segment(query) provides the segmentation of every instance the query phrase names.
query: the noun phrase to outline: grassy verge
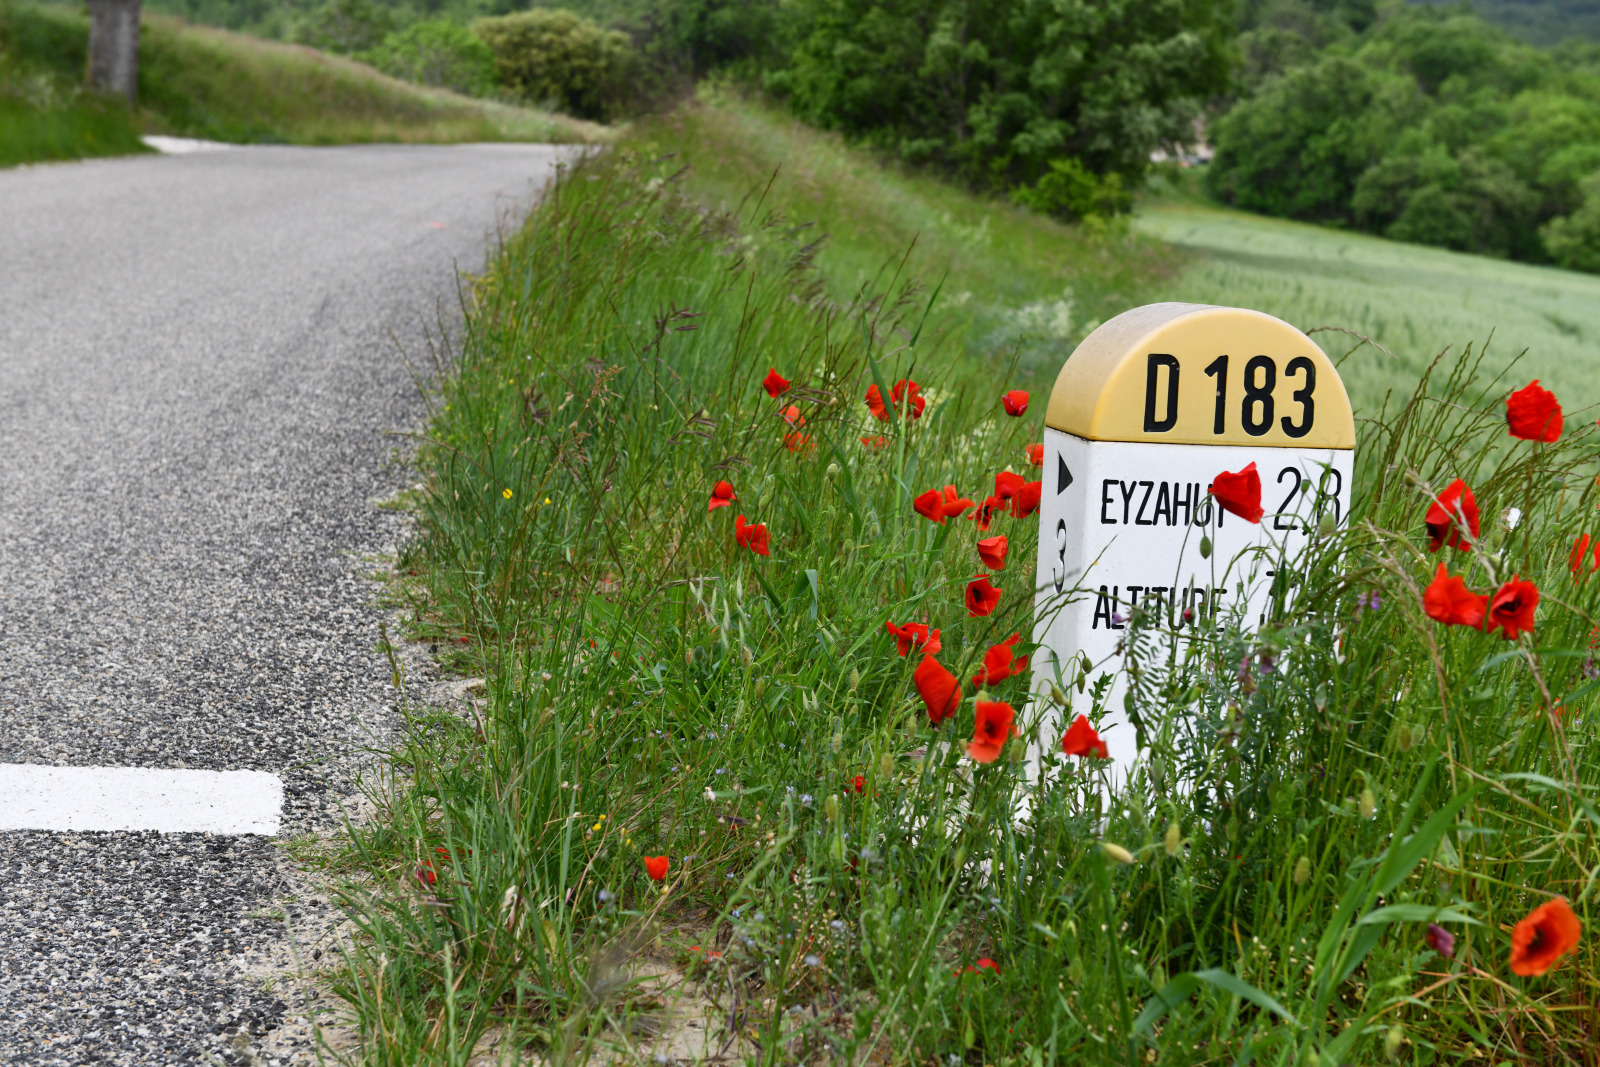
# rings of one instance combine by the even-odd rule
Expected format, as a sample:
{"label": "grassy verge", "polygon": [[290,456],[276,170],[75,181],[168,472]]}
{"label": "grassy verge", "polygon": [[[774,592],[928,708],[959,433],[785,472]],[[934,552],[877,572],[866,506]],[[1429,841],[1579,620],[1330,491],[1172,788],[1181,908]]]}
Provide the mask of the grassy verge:
{"label": "grassy verge", "polygon": [[[765,1063],[838,1059],[950,1064],[1137,1063],[1582,1062],[1592,1044],[1593,938],[1542,978],[1509,969],[1512,926],[1555,893],[1588,915],[1598,846],[1588,645],[1600,586],[1568,573],[1568,546],[1595,513],[1592,425],[1549,445],[1512,444],[1470,357],[1423,379],[1397,413],[1362,427],[1359,499],[1345,529],[1323,531],[1302,567],[1297,599],[1264,630],[1167,631],[1158,617],[1135,616],[1128,649],[1142,715],[1162,724],[1144,772],[1109,805],[1093,765],[1055,754],[1020,820],[1024,767],[1016,740],[991,764],[969,759],[979,664],[1001,639],[1031,630],[1036,518],[997,515],[989,532],[1010,539],[995,611],[973,616],[963,602],[981,534],[964,518],[934,525],[912,509],[915,495],[950,483],[980,501],[1006,468],[1030,477],[1022,446],[1038,438],[1042,394],[1021,419],[1000,412],[1016,345],[987,352],[961,308],[930,301],[931,284],[873,263],[871,239],[844,229],[834,261],[785,210],[813,194],[774,185],[770,202],[706,211],[673,161],[624,150],[570,171],[474,286],[460,356],[444,379],[421,463],[420,537],[401,562],[413,625],[448,661],[487,678],[487,708],[470,718],[418,707],[354,853],[376,882],[346,898],[361,930],[339,979],[374,1063],[462,1063],[488,1032],[570,1063],[603,1050],[636,1061],[717,1051]],[[1544,590],[1533,633],[1513,640],[1425,618],[1420,594],[1442,558],[1478,590],[1519,574]],[[968,699],[935,726],[887,622],[938,628],[939,653]],[[1470,550],[1429,553],[1425,487],[1469,481],[1485,518]],[[920,382],[925,409],[875,419],[863,394],[907,377]],[[989,678],[982,693],[1034,722],[1021,675]],[[668,1015],[703,1010],[709,1049],[672,1043]],[[765,525],[767,555],[736,534],[738,518]],[[760,385],[772,366],[793,381],[775,400]],[[1449,956],[1428,940],[1429,921],[1456,935]],[[738,495],[729,508],[709,508],[719,480]],[[845,195],[823,191],[822,206],[849,218]],[[657,881],[645,857],[671,861]]]}
{"label": "grassy verge", "polygon": [[1116,226],[1092,229],[1063,226],[1000,201],[976,198],[926,175],[886,169],[869,156],[779,113],[723,92],[705,90],[699,103],[644,124],[629,137],[641,152],[674,153],[689,167],[682,186],[699,202],[725,212],[791,220],[808,241],[823,238],[815,254],[821,282],[837,301],[884,282],[887,273],[902,267],[931,286],[942,282],[942,305],[956,313],[941,317],[935,328],[951,334],[955,350],[984,364],[1016,354],[1023,380],[1046,387],[1074,345],[1103,320],[1138,301],[1136,295],[1176,266],[1165,246]]}
{"label": "grassy verge", "polygon": [[190,25],[171,17],[146,13],[141,28],[139,107],[132,113],[118,101],[101,99],[80,90],[88,37],[88,16],[77,10],[49,4],[0,3],[0,165],[143,151],[138,135],[157,133],[241,143],[258,142],[303,144],[500,141],[585,142],[608,140],[609,129],[554,113],[474,99],[397,81],[356,62],[308,49]]}

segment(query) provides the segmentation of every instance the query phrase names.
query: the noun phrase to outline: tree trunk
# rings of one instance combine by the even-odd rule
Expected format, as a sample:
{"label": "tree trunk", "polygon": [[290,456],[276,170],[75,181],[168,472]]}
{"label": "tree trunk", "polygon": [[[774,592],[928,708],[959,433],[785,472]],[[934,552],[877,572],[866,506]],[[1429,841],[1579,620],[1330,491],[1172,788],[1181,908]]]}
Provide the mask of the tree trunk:
{"label": "tree trunk", "polygon": [[123,95],[131,106],[136,102],[137,86],[140,0],[88,0],[91,19],[88,53],[88,83],[95,90]]}

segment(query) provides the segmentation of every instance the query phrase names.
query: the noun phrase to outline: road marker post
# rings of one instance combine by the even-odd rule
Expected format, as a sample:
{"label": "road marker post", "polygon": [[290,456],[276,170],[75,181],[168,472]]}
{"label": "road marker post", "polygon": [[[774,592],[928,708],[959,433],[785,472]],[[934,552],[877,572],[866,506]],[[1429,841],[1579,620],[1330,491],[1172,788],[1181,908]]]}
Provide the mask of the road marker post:
{"label": "road marker post", "polygon": [[[1158,623],[1180,637],[1204,631],[1232,611],[1263,621],[1279,570],[1291,571],[1323,515],[1343,525],[1351,497],[1355,438],[1353,413],[1339,373],[1321,349],[1302,332],[1275,317],[1248,309],[1163,302],[1136,308],[1107,321],[1085,338],[1062,367],[1048,402],[1044,442],[1032,687],[1036,707],[1049,708],[1029,746],[1033,779],[1075,715],[1090,712],[1096,677],[1112,676],[1099,727],[1117,779],[1126,779],[1140,753],[1124,704],[1128,689],[1122,654],[1129,619],[1136,610],[1159,612]],[[1259,525],[1222,511],[1207,490],[1216,474],[1241,470],[1254,461],[1260,476],[1264,514]],[[1090,665],[1083,693],[1073,684],[1086,659]],[[1052,686],[1067,698],[1066,710],[1051,700]],[[1210,540],[1210,557],[1202,555],[1202,538]]]}

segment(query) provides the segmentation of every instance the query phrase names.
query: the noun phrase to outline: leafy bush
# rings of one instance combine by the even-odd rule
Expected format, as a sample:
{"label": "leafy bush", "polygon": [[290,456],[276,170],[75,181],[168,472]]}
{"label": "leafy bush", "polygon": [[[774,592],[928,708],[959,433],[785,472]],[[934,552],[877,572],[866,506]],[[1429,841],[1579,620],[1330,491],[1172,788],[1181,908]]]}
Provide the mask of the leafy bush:
{"label": "leafy bush", "polygon": [[322,0],[295,29],[295,40],[326,51],[342,54],[352,54],[374,48],[394,28],[395,18],[388,8],[381,7],[369,0]]}
{"label": "leafy bush", "polygon": [[539,9],[475,22],[472,28],[491,50],[499,83],[511,93],[530,103],[549,105],[579,117],[607,121],[628,111],[635,93],[630,81],[638,66],[629,38],[565,10]]}
{"label": "leafy bush", "polygon": [[1582,249],[1590,231],[1583,225],[1553,224],[1580,206],[1579,182],[1600,167],[1600,56],[1586,49],[1543,52],[1518,43],[1468,13],[1407,6],[1388,10],[1362,34],[1331,35],[1325,49],[1300,63],[1250,81],[1248,92],[1212,126],[1217,155],[1205,178],[1211,192],[1230,203],[1264,213],[1357,227],[1397,239],[1510,258],[1578,264],[1593,260]]}
{"label": "leafy bush", "polygon": [[917,0],[795,0],[795,47],[789,66],[766,79],[770,89],[787,94],[797,114],[813,123],[891,150],[909,162],[933,164],[978,187],[1006,189],[1039,181],[1054,159],[1073,158],[1094,174],[1119,173],[1130,186],[1147,171],[1151,150],[1163,139],[1189,141],[1199,102],[1227,84],[1232,27],[1226,5],[1216,0],[1112,0],[1106,4],[1078,0],[963,0],[935,7]]}
{"label": "leafy bush", "polygon": [[1583,200],[1577,210],[1567,216],[1551,220],[1540,232],[1548,252],[1557,264],[1570,269],[1600,273],[1600,171],[1582,183]]}
{"label": "leafy bush", "polygon": [[1031,186],[1020,187],[1012,192],[1012,201],[1039,213],[1069,220],[1098,216],[1105,217],[1125,212],[1131,207],[1132,195],[1124,186],[1121,174],[1111,173],[1101,177],[1090,172],[1075,158],[1049,160],[1049,170]]}
{"label": "leafy bush", "polygon": [[451,89],[467,95],[484,96],[492,92],[496,84],[494,55],[483,39],[455,23],[445,20],[430,20],[417,23],[385,37],[377,47],[362,55],[362,59],[385,73],[414,83]]}

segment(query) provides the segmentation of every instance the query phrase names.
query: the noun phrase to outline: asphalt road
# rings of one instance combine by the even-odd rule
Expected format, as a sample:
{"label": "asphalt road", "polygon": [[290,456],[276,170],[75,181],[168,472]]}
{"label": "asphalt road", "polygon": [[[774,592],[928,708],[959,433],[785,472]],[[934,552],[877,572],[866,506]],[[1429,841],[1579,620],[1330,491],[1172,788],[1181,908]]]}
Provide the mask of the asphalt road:
{"label": "asphalt road", "polygon": [[[267,771],[283,776],[286,792],[282,838],[142,833],[0,833],[0,1063],[254,1062],[252,1043],[282,1020],[286,1007],[260,970],[285,935],[273,915],[294,892],[280,841],[328,826],[364,748],[393,724],[387,667],[379,658],[373,560],[403,536],[398,517],[373,505],[410,481],[387,431],[417,428],[422,406],[396,344],[422,358],[424,325],[455,309],[456,269],[478,270],[496,227],[525,210],[562,150],[537,146],[263,148],[0,171],[0,763]],[[300,899],[286,907],[292,920],[327,903]]]}

